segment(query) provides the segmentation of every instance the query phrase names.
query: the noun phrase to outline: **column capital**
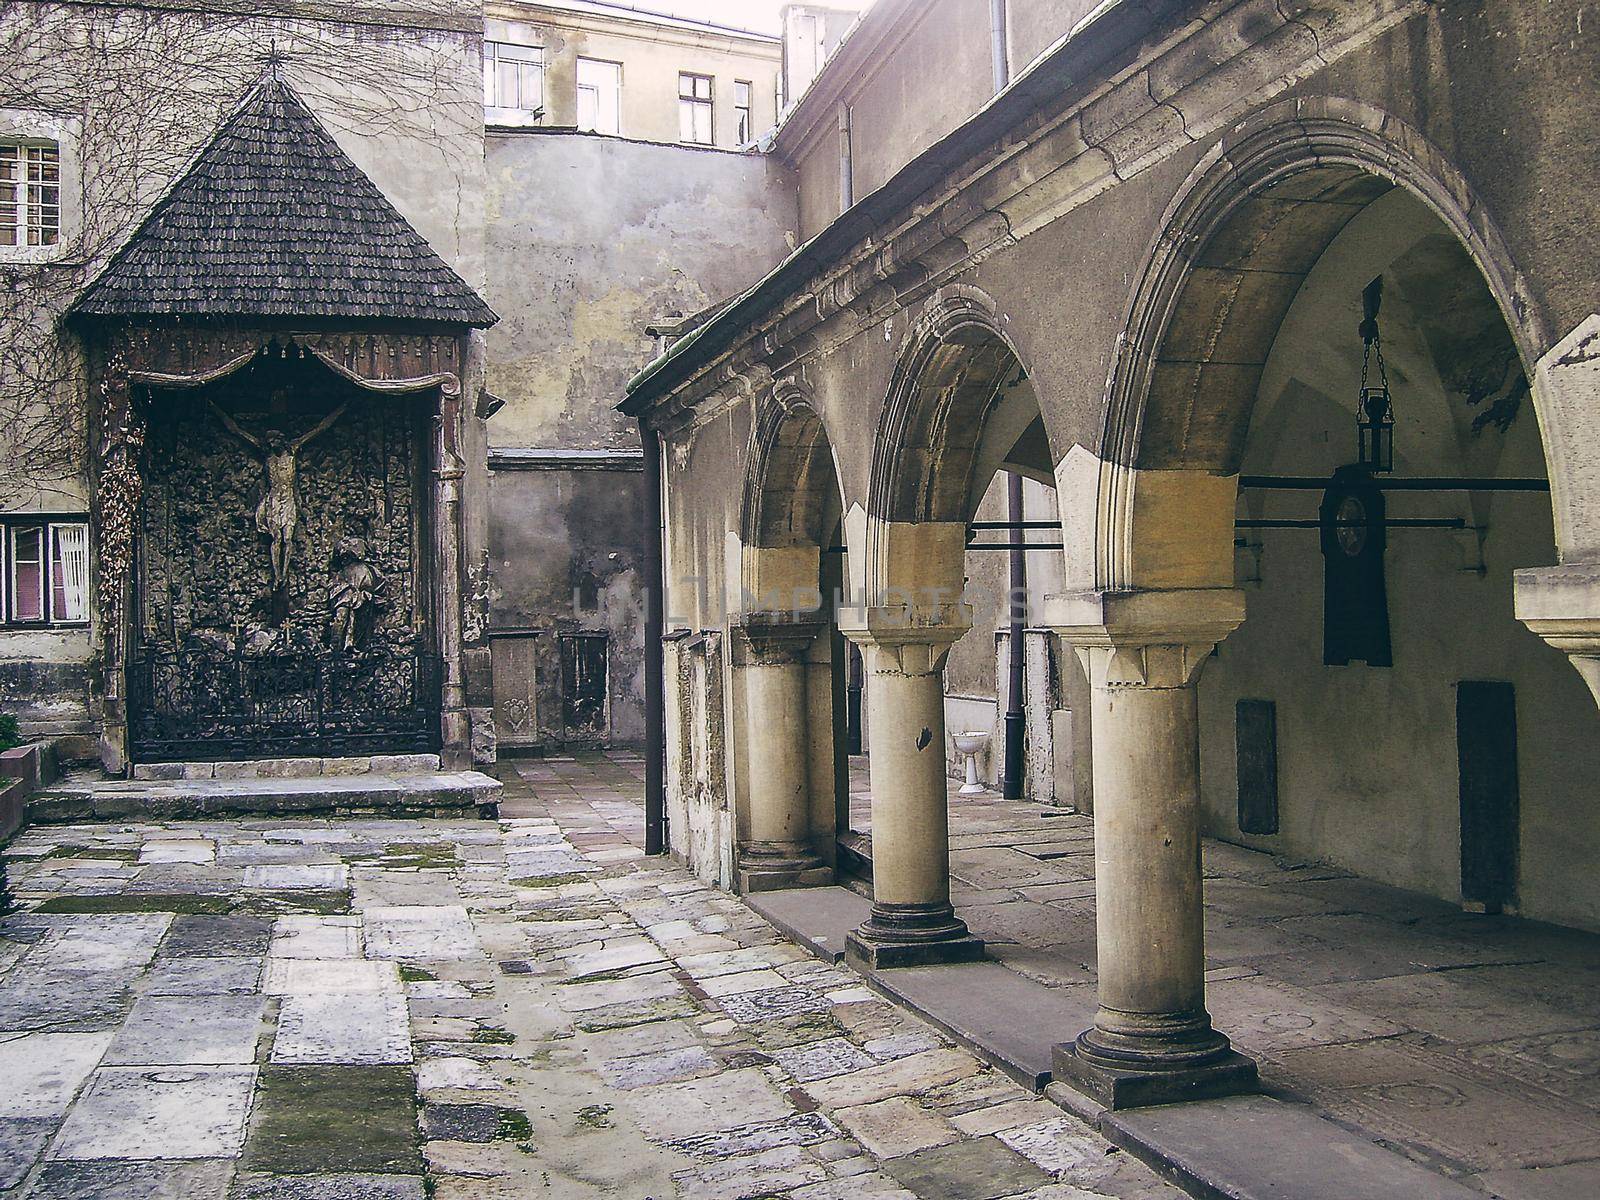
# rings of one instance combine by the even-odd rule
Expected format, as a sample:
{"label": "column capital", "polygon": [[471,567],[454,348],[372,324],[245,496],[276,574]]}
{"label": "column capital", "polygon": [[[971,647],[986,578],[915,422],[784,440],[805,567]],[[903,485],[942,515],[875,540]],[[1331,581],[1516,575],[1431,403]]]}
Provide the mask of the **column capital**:
{"label": "column capital", "polygon": [[735,665],[742,666],[782,665],[801,662],[828,623],[819,612],[749,611],[732,615],[729,631],[735,635],[734,645]]}
{"label": "column capital", "polygon": [[897,673],[908,675],[928,674],[940,671],[953,645],[973,627],[973,611],[970,605],[958,602],[931,609],[914,608],[910,606],[875,606],[841,609],[839,616],[840,632],[855,645],[877,652],[869,658],[868,669],[877,669],[873,663],[886,664]]}
{"label": "column capital", "polygon": [[1095,688],[1177,688],[1192,685],[1211,651],[1245,620],[1244,593],[1236,589],[1187,589],[1158,591],[1060,593],[1046,598],[1046,625],[1075,649]]}
{"label": "column capital", "polygon": [[1520,570],[1515,573],[1515,616],[1552,647],[1566,654],[1588,684],[1596,699],[1600,704],[1600,563],[1572,563],[1556,567]]}

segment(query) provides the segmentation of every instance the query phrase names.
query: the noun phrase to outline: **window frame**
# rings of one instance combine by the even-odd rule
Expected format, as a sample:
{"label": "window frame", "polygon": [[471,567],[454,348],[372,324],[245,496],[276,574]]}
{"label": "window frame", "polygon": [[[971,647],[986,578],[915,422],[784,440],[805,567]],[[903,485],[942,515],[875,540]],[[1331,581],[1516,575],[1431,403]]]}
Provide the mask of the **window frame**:
{"label": "window frame", "polygon": [[[577,59],[574,73],[577,102],[575,124],[579,131],[611,136],[622,136],[622,101],[624,84],[623,71],[624,64],[619,61],[580,55]],[[585,127],[582,121],[582,97],[586,87],[582,79],[584,63],[612,68],[615,80],[616,116],[614,129],[600,129],[597,122],[593,127]],[[597,99],[597,117],[599,109],[599,88],[589,88],[595,92]]]}
{"label": "window frame", "polygon": [[754,112],[753,107],[754,81],[735,79],[733,83],[733,108],[735,124],[735,145],[745,145],[754,140]]}
{"label": "window frame", "polygon": [[[678,76],[678,104],[680,123],[679,142],[686,145],[713,146],[717,144],[716,131],[715,76],[699,72],[680,70]],[[705,140],[686,135],[685,116],[689,118],[688,133],[692,133],[698,122],[698,115],[703,109],[707,126]],[[704,97],[699,94],[699,87],[703,83],[706,89]],[[686,93],[686,82],[689,88]]]}
{"label": "window frame", "polygon": [[[92,548],[89,537],[88,514],[70,513],[0,513],[0,631],[38,631],[84,629],[90,625],[92,577]],[[81,526],[85,532],[85,571],[83,617],[70,619],[57,616],[55,596],[57,582],[54,567],[54,551],[59,529]],[[33,529],[39,532],[39,618],[16,618],[17,580],[16,535]]]}
{"label": "window frame", "polygon": [[[548,66],[543,45],[496,39],[484,39],[485,110],[496,117],[542,123],[548,111]],[[499,92],[501,62],[514,63],[518,66],[518,104],[508,104]],[[536,68],[539,92],[537,105],[521,104],[524,79],[522,72],[524,68]]]}
{"label": "window frame", "polygon": [[[0,220],[0,231],[10,232],[16,240],[9,242],[0,241],[0,250],[9,253],[21,250],[36,253],[58,252],[64,234],[63,181],[64,157],[60,143],[54,139],[0,134],[0,160],[13,162],[15,174],[10,180],[0,179],[0,189],[11,191],[13,200],[0,199],[0,207],[15,208],[15,215],[9,220]],[[55,203],[46,203],[42,194],[53,186]],[[43,179],[46,164],[53,168],[54,182]],[[41,178],[36,181],[31,178],[35,162],[39,162]]]}

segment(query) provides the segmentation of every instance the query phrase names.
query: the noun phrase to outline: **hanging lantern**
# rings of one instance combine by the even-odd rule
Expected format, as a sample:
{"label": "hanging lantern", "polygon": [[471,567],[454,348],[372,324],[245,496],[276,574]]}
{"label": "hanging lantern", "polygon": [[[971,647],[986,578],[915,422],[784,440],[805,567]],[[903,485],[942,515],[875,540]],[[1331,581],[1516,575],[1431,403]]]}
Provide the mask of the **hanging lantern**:
{"label": "hanging lantern", "polygon": [[[1393,406],[1382,349],[1378,320],[1382,296],[1382,278],[1378,277],[1363,292],[1364,318],[1359,330],[1364,344],[1361,386],[1357,407],[1358,463],[1373,473],[1387,473],[1393,471]],[[1370,372],[1375,358],[1378,381],[1373,385]]]}

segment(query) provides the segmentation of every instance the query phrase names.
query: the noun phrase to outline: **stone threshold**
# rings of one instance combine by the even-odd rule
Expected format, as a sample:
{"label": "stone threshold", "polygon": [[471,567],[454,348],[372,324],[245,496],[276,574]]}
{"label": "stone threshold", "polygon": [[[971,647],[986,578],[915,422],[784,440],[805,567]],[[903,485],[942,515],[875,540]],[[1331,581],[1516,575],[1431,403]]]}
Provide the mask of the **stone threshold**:
{"label": "stone threshold", "polygon": [[501,783],[482,773],[470,771],[393,774],[376,773],[268,778],[67,781],[36,792],[27,802],[27,823],[55,824],[104,819],[188,819],[232,816],[370,815],[459,817],[465,814],[491,819],[497,817]]}
{"label": "stone threshold", "polygon": [[131,767],[130,776],[133,781],[228,780],[259,778],[288,778],[376,774],[382,775],[437,774],[442,770],[439,754],[385,754],[332,757],[296,757],[247,760],[163,762],[137,763]]}
{"label": "stone threshold", "polygon": [[[1095,990],[1089,985],[1050,988],[994,962],[858,971],[872,989],[909,1008],[984,1061],[1098,1128],[1101,1134],[1200,1200],[1389,1200],[1483,1200],[1483,1193],[1447,1178],[1317,1115],[1304,1105],[1262,1095],[1198,1101],[1114,1112],[1052,1077],[1052,1045],[1093,1023]],[[827,961],[842,964],[845,935],[868,915],[871,901],[846,887],[834,886],[766,892],[743,897],[744,903],[786,936]]]}

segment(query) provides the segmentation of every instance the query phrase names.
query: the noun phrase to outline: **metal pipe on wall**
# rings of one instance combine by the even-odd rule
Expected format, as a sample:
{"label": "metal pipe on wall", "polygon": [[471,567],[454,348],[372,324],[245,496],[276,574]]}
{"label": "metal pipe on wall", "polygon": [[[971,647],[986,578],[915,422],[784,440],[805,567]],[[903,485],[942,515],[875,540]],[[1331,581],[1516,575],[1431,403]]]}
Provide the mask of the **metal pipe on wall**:
{"label": "metal pipe on wall", "polygon": [[665,603],[665,578],[663,565],[662,479],[660,438],[641,417],[639,423],[644,463],[644,568],[646,600],[644,662],[646,739],[645,758],[645,855],[660,855],[666,852],[664,665]]}
{"label": "metal pipe on wall", "polygon": [[[1002,790],[1005,799],[1017,800],[1023,796],[1026,719],[1023,698],[1025,682],[1026,595],[1027,585],[1026,551],[1015,544],[1009,551],[1009,577],[1008,690],[1004,729],[1004,764]],[[1012,471],[1007,476],[1008,520],[1020,524],[1024,518],[1023,476]]]}
{"label": "metal pipe on wall", "polygon": [[997,94],[1010,84],[1010,72],[1008,38],[1008,0],[990,0],[991,18],[992,55],[994,90]]}

